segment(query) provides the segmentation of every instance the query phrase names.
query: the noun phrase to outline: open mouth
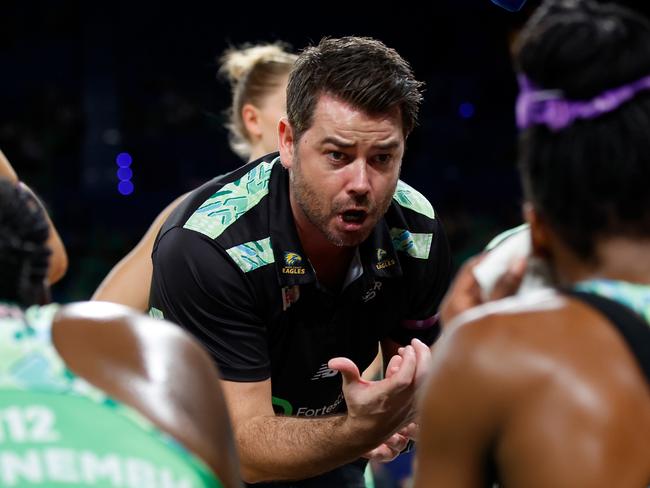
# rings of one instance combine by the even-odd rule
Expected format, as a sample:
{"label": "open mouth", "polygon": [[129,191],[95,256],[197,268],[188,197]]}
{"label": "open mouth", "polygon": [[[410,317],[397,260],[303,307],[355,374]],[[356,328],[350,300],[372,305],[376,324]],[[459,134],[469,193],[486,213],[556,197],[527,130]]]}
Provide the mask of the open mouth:
{"label": "open mouth", "polygon": [[367,212],[363,210],[347,210],[341,214],[342,219],[345,223],[356,224],[360,224],[364,221],[367,216]]}

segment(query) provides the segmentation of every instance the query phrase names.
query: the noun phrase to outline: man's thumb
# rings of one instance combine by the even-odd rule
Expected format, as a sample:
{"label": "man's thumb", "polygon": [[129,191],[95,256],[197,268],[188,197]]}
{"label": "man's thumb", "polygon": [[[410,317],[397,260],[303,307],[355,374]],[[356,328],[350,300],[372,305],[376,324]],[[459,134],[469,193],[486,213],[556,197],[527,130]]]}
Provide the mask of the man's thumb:
{"label": "man's thumb", "polygon": [[329,360],[328,364],[328,368],[339,371],[342,375],[344,384],[347,384],[360,381],[361,379],[359,370],[355,363],[349,359],[344,357],[337,357]]}

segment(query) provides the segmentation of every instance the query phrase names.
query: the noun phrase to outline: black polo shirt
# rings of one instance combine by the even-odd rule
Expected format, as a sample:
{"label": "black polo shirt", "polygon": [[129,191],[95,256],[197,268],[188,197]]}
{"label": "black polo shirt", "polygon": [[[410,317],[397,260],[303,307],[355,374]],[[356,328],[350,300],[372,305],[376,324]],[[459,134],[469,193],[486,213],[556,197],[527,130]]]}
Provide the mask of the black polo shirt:
{"label": "black polo shirt", "polygon": [[190,194],[163,225],[153,249],[153,276],[150,299],[152,313],[178,323],[197,337],[211,353],[225,380],[251,382],[271,378],[274,409],[279,413],[303,416],[326,415],[345,411],[340,374],[327,369],[328,360],[339,355],[351,358],[362,371],[371,363],[377,352],[377,342],[387,337],[405,345],[415,336],[431,345],[438,333],[435,315],[450,278],[450,256],[444,231],[430,204],[421,194],[402,182],[398,184],[392,203],[367,240],[359,246],[342,290],[335,294],[321,286],[301,246],[290,207],[288,174],[275,153],[245,165],[231,173],[213,179]]}

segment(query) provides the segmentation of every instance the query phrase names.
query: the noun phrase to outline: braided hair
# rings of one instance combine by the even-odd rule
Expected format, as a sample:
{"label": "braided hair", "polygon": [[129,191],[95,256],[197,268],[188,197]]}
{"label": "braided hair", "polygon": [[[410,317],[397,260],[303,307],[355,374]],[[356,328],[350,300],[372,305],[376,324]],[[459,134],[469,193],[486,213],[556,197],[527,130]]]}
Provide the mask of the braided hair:
{"label": "braided hair", "polygon": [[47,274],[51,251],[47,245],[49,227],[45,212],[33,195],[23,186],[0,178],[0,300],[18,303],[24,307],[43,301],[44,284]]}
{"label": "braided hair", "polygon": [[[597,239],[618,236],[637,238],[650,238],[650,136],[650,91],[644,91],[611,112],[590,120],[579,120],[556,133],[543,125],[530,127],[523,132],[520,139],[519,165],[526,197],[550,223],[558,234],[577,256],[587,261],[596,262],[595,243]],[[561,90],[567,99],[588,100],[610,89],[619,87],[650,74],[650,23],[639,14],[614,3],[599,3],[592,0],[546,0],[529,20],[518,42],[515,53],[517,69],[537,85],[548,90]]]}

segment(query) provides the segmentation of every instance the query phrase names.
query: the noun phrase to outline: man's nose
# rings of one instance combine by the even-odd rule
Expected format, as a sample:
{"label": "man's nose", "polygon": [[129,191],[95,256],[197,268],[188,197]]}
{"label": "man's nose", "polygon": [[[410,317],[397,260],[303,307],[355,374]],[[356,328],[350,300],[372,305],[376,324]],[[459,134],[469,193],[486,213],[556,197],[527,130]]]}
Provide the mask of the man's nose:
{"label": "man's nose", "polygon": [[348,192],[359,195],[364,195],[368,193],[371,188],[367,163],[364,158],[357,158],[355,161],[348,165],[349,175]]}

